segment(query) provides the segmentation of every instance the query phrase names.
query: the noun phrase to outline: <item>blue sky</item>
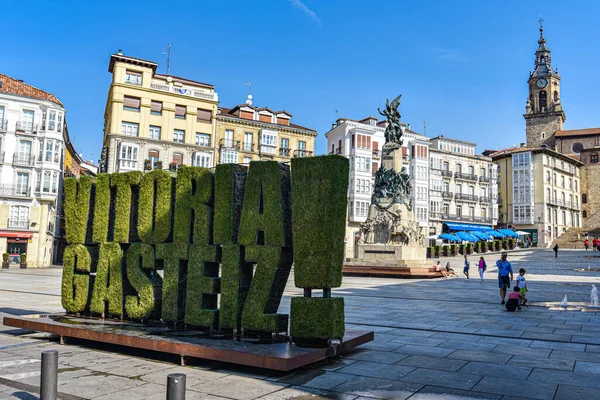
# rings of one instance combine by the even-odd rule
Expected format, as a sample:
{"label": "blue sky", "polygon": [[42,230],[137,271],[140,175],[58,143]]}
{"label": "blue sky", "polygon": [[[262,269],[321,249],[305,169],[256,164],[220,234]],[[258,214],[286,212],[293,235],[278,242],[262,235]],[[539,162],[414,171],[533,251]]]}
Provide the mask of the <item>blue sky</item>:
{"label": "blue sky", "polygon": [[0,61],[0,71],[55,94],[65,104],[71,137],[86,159],[97,159],[101,148],[104,108],[111,77],[107,70],[110,54],[122,48],[125,54],[159,62],[159,72],[166,72],[162,50],[167,42],[173,43],[172,74],[214,84],[224,107],[244,102],[248,91],[243,82],[252,81],[255,105],[290,111],[294,122],[318,130],[317,153],[325,153],[325,134],[338,117],[359,118],[376,114],[378,105],[402,92],[401,118],[421,133],[423,121],[429,121],[428,136],[441,134],[479,143],[478,150],[509,146],[525,140],[523,113],[527,96],[527,80],[537,45],[539,15],[544,16],[546,39],[562,78],[562,102],[567,115],[566,129],[600,126],[596,94],[600,87],[595,71],[600,63],[598,18],[600,1],[484,1],[304,0],[138,1],[4,0],[0,37],[4,38]]}

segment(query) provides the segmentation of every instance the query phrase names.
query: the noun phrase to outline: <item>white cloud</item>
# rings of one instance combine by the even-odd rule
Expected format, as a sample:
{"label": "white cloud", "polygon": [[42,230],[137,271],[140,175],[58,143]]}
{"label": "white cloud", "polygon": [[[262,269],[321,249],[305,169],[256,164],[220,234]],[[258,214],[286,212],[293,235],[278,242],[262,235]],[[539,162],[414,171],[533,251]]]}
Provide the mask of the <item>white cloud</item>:
{"label": "white cloud", "polygon": [[461,52],[455,49],[445,48],[437,48],[436,47],[427,49],[438,59],[441,60],[448,60],[460,62],[460,61],[464,61],[464,57]]}
{"label": "white cloud", "polygon": [[314,22],[320,26],[322,25],[322,23],[316,13],[309,8],[300,0],[289,0],[289,1],[292,5],[294,7],[300,10]]}

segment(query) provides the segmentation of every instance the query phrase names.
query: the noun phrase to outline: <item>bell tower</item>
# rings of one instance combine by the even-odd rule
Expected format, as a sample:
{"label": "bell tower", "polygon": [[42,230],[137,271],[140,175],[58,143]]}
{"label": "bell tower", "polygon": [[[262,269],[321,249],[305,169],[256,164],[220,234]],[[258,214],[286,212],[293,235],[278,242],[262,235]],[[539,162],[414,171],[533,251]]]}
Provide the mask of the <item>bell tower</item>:
{"label": "bell tower", "polygon": [[543,20],[540,16],[540,37],[538,41],[538,48],[535,53],[535,61],[534,70],[530,75],[528,81],[529,95],[524,116],[526,123],[526,139],[528,147],[540,147],[544,145],[553,149],[555,145],[555,132],[561,130],[566,119],[560,99],[560,75],[552,67],[551,62],[550,51],[546,45],[546,41],[543,34]]}

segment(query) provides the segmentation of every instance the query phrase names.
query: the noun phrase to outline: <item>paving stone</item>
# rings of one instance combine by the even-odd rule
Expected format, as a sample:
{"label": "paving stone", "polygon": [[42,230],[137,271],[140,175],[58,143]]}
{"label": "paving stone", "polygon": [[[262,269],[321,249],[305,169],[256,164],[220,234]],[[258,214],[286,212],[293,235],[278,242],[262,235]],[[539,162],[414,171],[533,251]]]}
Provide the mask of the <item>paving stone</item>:
{"label": "paving stone", "polygon": [[489,376],[495,376],[505,378],[521,379],[524,380],[531,372],[533,368],[529,367],[512,365],[500,365],[491,363],[475,362],[470,362],[461,368],[459,372]]}
{"label": "paving stone", "polygon": [[574,372],[584,373],[588,373],[600,375],[600,363],[587,362],[583,361],[577,361],[575,365]]}
{"label": "paving stone", "polygon": [[344,374],[333,372],[329,372],[318,370],[305,370],[293,374],[277,381],[281,383],[296,386],[300,386],[321,389],[330,389],[343,383],[353,378],[353,375]]}
{"label": "paving stone", "polygon": [[396,343],[401,345],[408,344],[417,344],[434,347],[440,345],[448,340],[441,338],[436,338],[432,337],[426,338],[415,337],[405,336],[407,337],[397,338],[392,340],[389,342]]}
{"label": "paving stone", "polygon": [[477,342],[473,343],[466,341],[450,340],[446,342],[437,347],[452,348],[456,349],[469,350],[483,352],[490,352],[499,345],[498,344],[492,343],[479,343]]}
{"label": "paving stone", "polygon": [[414,370],[416,368],[399,365],[391,365],[362,361],[359,361],[337,371],[338,373],[348,374],[371,377],[389,379],[397,380]]}
{"label": "paving stone", "polygon": [[514,355],[508,363],[510,365],[517,365],[534,368],[541,368],[561,370],[568,371],[573,371],[575,360],[568,360],[537,357]]}
{"label": "paving stone", "polygon": [[126,377],[131,377],[144,375],[163,370],[169,369],[173,367],[173,364],[154,362],[144,360],[136,358],[132,358],[122,361],[121,360],[112,362],[95,365],[88,365],[87,368],[94,371],[105,372],[115,375]]}
{"label": "paving stone", "polygon": [[467,363],[466,361],[446,358],[435,357],[419,355],[412,355],[398,362],[396,365],[400,365],[409,366],[417,368],[425,368],[444,371],[457,371]]}
{"label": "paving stone", "polygon": [[187,366],[178,366],[166,369],[152,373],[146,374],[139,377],[142,381],[160,385],[167,385],[167,374],[180,373],[186,374],[186,383],[187,387],[192,388],[210,381],[222,378],[229,375],[213,371],[209,371]]}
{"label": "paving stone", "polygon": [[494,400],[501,399],[502,395],[497,395],[486,393],[447,388],[432,386],[426,386],[409,398],[412,400],[458,400],[481,399],[487,399]]}
{"label": "paving stone", "polygon": [[552,399],[558,385],[550,381],[544,382],[531,382],[527,381],[510,379],[495,377],[488,377],[486,376],[474,386],[473,390],[480,392],[499,394],[511,396],[528,398],[533,399],[545,400]]}
{"label": "paving stone", "polygon": [[585,351],[585,344],[555,342],[543,341],[534,340],[530,345],[529,348],[540,348],[562,350],[574,351],[578,351],[582,352]]}
{"label": "paving stone", "polygon": [[600,338],[597,336],[591,336],[573,335],[571,338],[571,342],[575,343],[590,344],[600,344]]}
{"label": "paving stone", "polygon": [[472,388],[483,376],[456,372],[438,371],[429,369],[419,368],[400,379],[403,381],[450,388],[468,390]]}
{"label": "paving stone", "polygon": [[569,351],[563,350],[552,350],[552,351],[549,357],[554,358],[579,361],[596,362],[600,362],[600,353],[588,352]]}
{"label": "paving stone", "polygon": [[[108,394],[94,398],[97,400],[121,400],[125,399],[130,400],[164,400],[166,396],[166,387],[159,385],[150,383],[146,383],[139,386]],[[190,399],[203,397],[207,396],[203,394],[199,394],[196,396],[191,395],[190,391],[187,391],[186,397]]]}
{"label": "paving stone", "polygon": [[532,340],[519,339],[513,338],[509,338],[490,336],[485,336],[476,343],[492,343],[513,346],[519,346],[526,347],[531,344]]}
{"label": "paving stone", "polygon": [[597,389],[593,388],[588,388],[568,385],[560,384],[556,393],[554,400],[571,400],[596,399],[599,397],[599,393]]}
{"label": "paving stone", "polygon": [[491,363],[498,364],[506,364],[512,357],[512,355],[506,354],[486,352],[473,351],[469,350],[458,350],[448,356],[448,358],[464,360],[469,361],[475,361]]}
{"label": "paving stone", "polygon": [[367,377],[359,377],[335,388],[335,392],[349,393],[361,396],[366,396],[371,398],[394,399],[402,400],[406,399],[423,387],[423,385],[414,383]]}
{"label": "paving stone", "polygon": [[571,335],[560,335],[552,333],[552,334],[539,333],[535,332],[530,332],[526,331],[519,337],[523,339],[543,340],[558,341],[567,342],[571,341]]}
{"label": "paving stone", "polygon": [[487,328],[483,328],[476,331],[477,334],[481,335],[485,335],[503,337],[511,337],[518,338],[525,332],[522,330],[496,329]]}
{"label": "paving stone", "polygon": [[407,344],[400,347],[394,350],[394,352],[402,353],[412,355],[425,355],[432,356],[445,357],[455,351],[457,349],[451,349],[443,347],[420,346],[411,344]]}
{"label": "paving stone", "polygon": [[549,357],[553,350],[549,349],[539,348],[534,348],[519,346],[513,346],[503,344],[499,345],[490,352],[495,353],[517,355],[523,357],[540,357],[545,358]]}
{"label": "paving stone", "polygon": [[257,398],[281,389],[287,385],[281,383],[238,376],[227,376],[220,379],[207,381],[201,384],[192,387],[193,390],[203,393],[240,400],[248,400]]}
{"label": "paving stone", "polygon": [[390,352],[386,352],[369,350],[360,350],[345,355],[345,358],[350,359],[381,363],[388,364],[394,364],[409,356],[406,354]]}
{"label": "paving stone", "polygon": [[357,395],[346,394],[311,388],[301,387],[293,387],[289,388],[285,388],[261,397],[256,400],[329,400],[333,399],[340,400],[353,400],[357,398]]}
{"label": "paving stone", "polygon": [[528,378],[528,381],[537,382],[552,382],[558,384],[563,384],[583,387],[600,388],[600,381],[597,375],[593,374],[561,371],[539,368],[535,368]]}

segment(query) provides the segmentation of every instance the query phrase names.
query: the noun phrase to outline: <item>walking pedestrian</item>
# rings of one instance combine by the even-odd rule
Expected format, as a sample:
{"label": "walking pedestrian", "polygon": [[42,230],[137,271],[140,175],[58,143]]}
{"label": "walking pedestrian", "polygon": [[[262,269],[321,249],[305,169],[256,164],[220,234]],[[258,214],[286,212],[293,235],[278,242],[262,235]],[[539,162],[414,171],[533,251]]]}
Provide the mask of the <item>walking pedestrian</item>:
{"label": "walking pedestrian", "polygon": [[585,240],[584,245],[586,252],[589,248],[589,241],[587,240]]}
{"label": "walking pedestrian", "polygon": [[598,238],[596,237],[594,237],[592,241],[592,245],[593,251],[596,251],[598,246]]}
{"label": "walking pedestrian", "polygon": [[487,268],[486,263],[483,256],[481,256],[478,265],[478,270],[480,277],[481,282],[483,283],[484,279],[484,273]]}
{"label": "walking pedestrian", "polygon": [[467,256],[465,253],[464,258],[464,265],[463,272],[465,276],[469,279],[469,273],[470,263],[467,258]]}
{"label": "walking pedestrian", "polygon": [[555,258],[557,258],[557,256],[559,248],[558,244],[556,244],[553,249],[555,253]]}
{"label": "walking pedestrian", "polygon": [[501,255],[501,259],[496,262],[496,265],[498,269],[498,283],[500,291],[501,303],[502,305],[506,304],[505,299],[507,291],[510,287],[510,282],[513,278],[513,272],[511,264],[507,259],[507,252],[503,252]]}

